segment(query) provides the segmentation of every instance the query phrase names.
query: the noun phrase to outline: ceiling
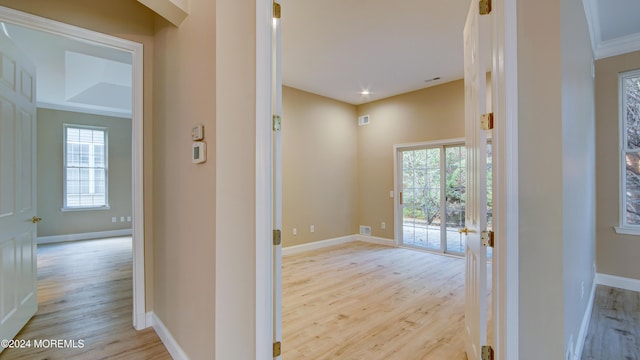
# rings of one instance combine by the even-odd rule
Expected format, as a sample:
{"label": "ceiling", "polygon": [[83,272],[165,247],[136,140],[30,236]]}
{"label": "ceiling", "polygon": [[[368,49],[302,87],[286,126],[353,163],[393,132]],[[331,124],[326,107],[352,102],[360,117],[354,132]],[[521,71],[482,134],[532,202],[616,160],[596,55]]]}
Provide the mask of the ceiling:
{"label": "ceiling", "polygon": [[[433,0],[400,0],[393,2],[385,0],[282,0],[282,72],[285,85],[356,105],[463,78],[462,32],[470,0],[437,1]],[[37,90],[39,106],[125,117],[131,117],[131,54],[110,48],[5,23],[3,29],[37,65]],[[640,0],[583,0],[596,60],[640,49],[640,23],[635,15],[640,14]],[[370,91],[370,95],[361,95],[362,90]]]}
{"label": "ceiling", "polygon": [[84,41],[9,24],[3,24],[2,28],[8,35],[36,66],[36,90],[38,106],[40,107],[82,112],[127,118],[131,118],[132,104],[132,58],[130,53]]}
{"label": "ceiling", "polygon": [[[433,0],[402,0],[398,1],[378,0],[282,0],[282,77],[285,85],[353,104],[360,104],[419,89],[463,78],[463,49],[462,45],[463,29],[469,6],[470,0],[437,1]],[[367,89],[371,94],[365,97],[359,93]],[[438,81],[424,82],[440,76]]]}
{"label": "ceiling", "polygon": [[595,58],[599,59],[640,50],[640,22],[637,15],[640,14],[640,0],[583,0],[584,5],[589,27]]}
{"label": "ceiling", "polygon": [[[392,2],[385,0],[282,0],[282,77],[285,85],[356,105],[463,78],[463,51],[462,34],[470,0],[437,1],[433,0],[400,0]],[[640,0],[583,0],[588,21],[596,59],[640,50]],[[370,95],[360,95],[363,90],[371,91]],[[437,81],[424,82],[439,76]]]}

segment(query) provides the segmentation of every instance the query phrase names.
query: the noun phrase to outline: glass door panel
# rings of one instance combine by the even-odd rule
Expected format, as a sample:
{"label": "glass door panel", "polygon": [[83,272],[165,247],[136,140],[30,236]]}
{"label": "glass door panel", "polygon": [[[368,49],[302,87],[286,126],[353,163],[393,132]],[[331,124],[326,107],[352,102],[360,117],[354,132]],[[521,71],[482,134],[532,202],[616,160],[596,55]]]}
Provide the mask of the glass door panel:
{"label": "glass door panel", "polygon": [[440,228],[440,148],[427,149],[411,150],[402,152],[402,174],[403,184],[402,215],[403,221],[402,244],[434,250],[441,250]]}
{"label": "glass door panel", "polygon": [[458,231],[465,227],[465,209],[466,187],[466,150],[464,146],[451,146],[445,148],[445,162],[446,176],[445,183],[446,233],[446,248],[447,252],[460,253],[464,253],[465,243],[465,237]]}

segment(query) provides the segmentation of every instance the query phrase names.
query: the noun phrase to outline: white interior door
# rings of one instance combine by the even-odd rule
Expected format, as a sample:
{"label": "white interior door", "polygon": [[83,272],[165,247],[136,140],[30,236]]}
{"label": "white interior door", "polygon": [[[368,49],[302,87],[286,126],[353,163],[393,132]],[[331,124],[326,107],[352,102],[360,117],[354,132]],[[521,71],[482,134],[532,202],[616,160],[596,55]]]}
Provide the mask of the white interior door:
{"label": "white interior door", "polygon": [[[274,117],[273,148],[274,156],[273,160],[274,206],[274,229],[282,230],[282,155],[281,138],[280,121],[282,114],[282,98],[281,55],[281,28],[280,19],[276,17],[274,13],[272,44],[272,65],[273,69],[272,78],[273,109]],[[282,244],[274,245],[274,260],[273,258],[274,270],[273,289],[274,319],[273,340],[274,344],[281,343],[282,339]],[[281,356],[275,356],[276,359],[281,359]],[[274,2],[274,12],[276,6]]]}
{"label": "white interior door", "polygon": [[486,134],[480,128],[481,116],[486,112],[486,60],[489,49],[489,35],[487,21],[487,16],[480,16],[478,2],[475,0],[471,2],[464,30],[464,42],[465,126],[467,154],[467,192],[465,226],[467,236],[465,250],[466,261],[465,334],[465,344],[468,359],[472,360],[481,359],[481,348],[487,342],[487,257],[486,248],[481,245],[481,231],[486,230],[486,201],[487,197],[486,174]]}
{"label": "white interior door", "polygon": [[36,224],[39,220],[36,216],[36,180],[35,173],[36,123],[35,68],[21,53],[11,40],[0,30],[0,339],[12,339],[36,312],[37,308],[36,281]]}

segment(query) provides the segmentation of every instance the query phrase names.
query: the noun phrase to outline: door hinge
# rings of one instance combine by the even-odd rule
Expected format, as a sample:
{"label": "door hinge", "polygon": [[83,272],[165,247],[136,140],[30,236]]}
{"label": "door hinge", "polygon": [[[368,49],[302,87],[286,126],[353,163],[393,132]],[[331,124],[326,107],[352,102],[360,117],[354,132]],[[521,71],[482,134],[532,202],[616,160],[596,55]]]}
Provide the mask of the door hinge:
{"label": "door hinge", "polygon": [[273,2],[273,18],[278,19],[282,18],[281,17],[281,6],[279,3]]}
{"label": "door hinge", "polygon": [[481,359],[484,360],[494,360],[494,351],[491,346],[485,345],[481,347]]}
{"label": "door hinge", "polygon": [[492,9],[492,0],[480,0],[479,3],[479,14],[482,15],[486,15],[491,13]]}
{"label": "door hinge", "polygon": [[273,230],[273,245],[276,246],[281,244],[281,230]]}
{"label": "door hinge", "polygon": [[481,234],[481,242],[482,246],[489,247],[494,247],[494,232],[492,231],[482,231]]}
{"label": "door hinge", "polygon": [[494,116],[492,112],[482,115],[481,124],[481,126],[482,130],[492,130],[494,127]]}
{"label": "door hinge", "polygon": [[272,121],[273,123],[273,131],[277,131],[276,132],[281,130],[281,117],[278,115],[273,115]]}
{"label": "door hinge", "polygon": [[281,342],[279,341],[274,343],[273,344],[273,357],[277,357],[281,355]]}

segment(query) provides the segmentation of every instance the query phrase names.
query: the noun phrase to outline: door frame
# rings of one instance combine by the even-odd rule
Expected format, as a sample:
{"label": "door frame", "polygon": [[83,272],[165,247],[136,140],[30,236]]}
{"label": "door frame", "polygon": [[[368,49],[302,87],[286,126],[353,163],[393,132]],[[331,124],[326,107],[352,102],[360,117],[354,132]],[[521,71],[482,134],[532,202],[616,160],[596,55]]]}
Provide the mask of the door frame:
{"label": "door frame", "polygon": [[133,327],[139,331],[151,325],[146,318],[144,243],[144,216],[143,171],[143,48],[142,44],[59,22],[8,8],[0,6],[0,21],[54,34],[84,40],[131,53],[132,57],[132,82],[133,96],[132,119],[132,243],[133,257]]}
{"label": "door frame", "polygon": [[[494,178],[495,184],[493,216],[497,245],[494,249],[493,278],[496,285],[493,289],[492,316],[494,338],[492,344],[499,359],[517,359],[519,355],[519,298],[518,169],[518,129],[517,30],[517,0],[495,0],[493,5],[492,40],[492,96],[496,127],[493,134]],[[272,188],[270,170],[273,166],[271,158],[262,154],[270,154],[271,148],[271,48],[271,32],[273,8],[273,0],[256,0],[256,203],[256,280],[255,286],[256,316],[256,359],[270,359],[273,335],[271,275],[273,271],[271,239],[272,200],[269,195]]]}

